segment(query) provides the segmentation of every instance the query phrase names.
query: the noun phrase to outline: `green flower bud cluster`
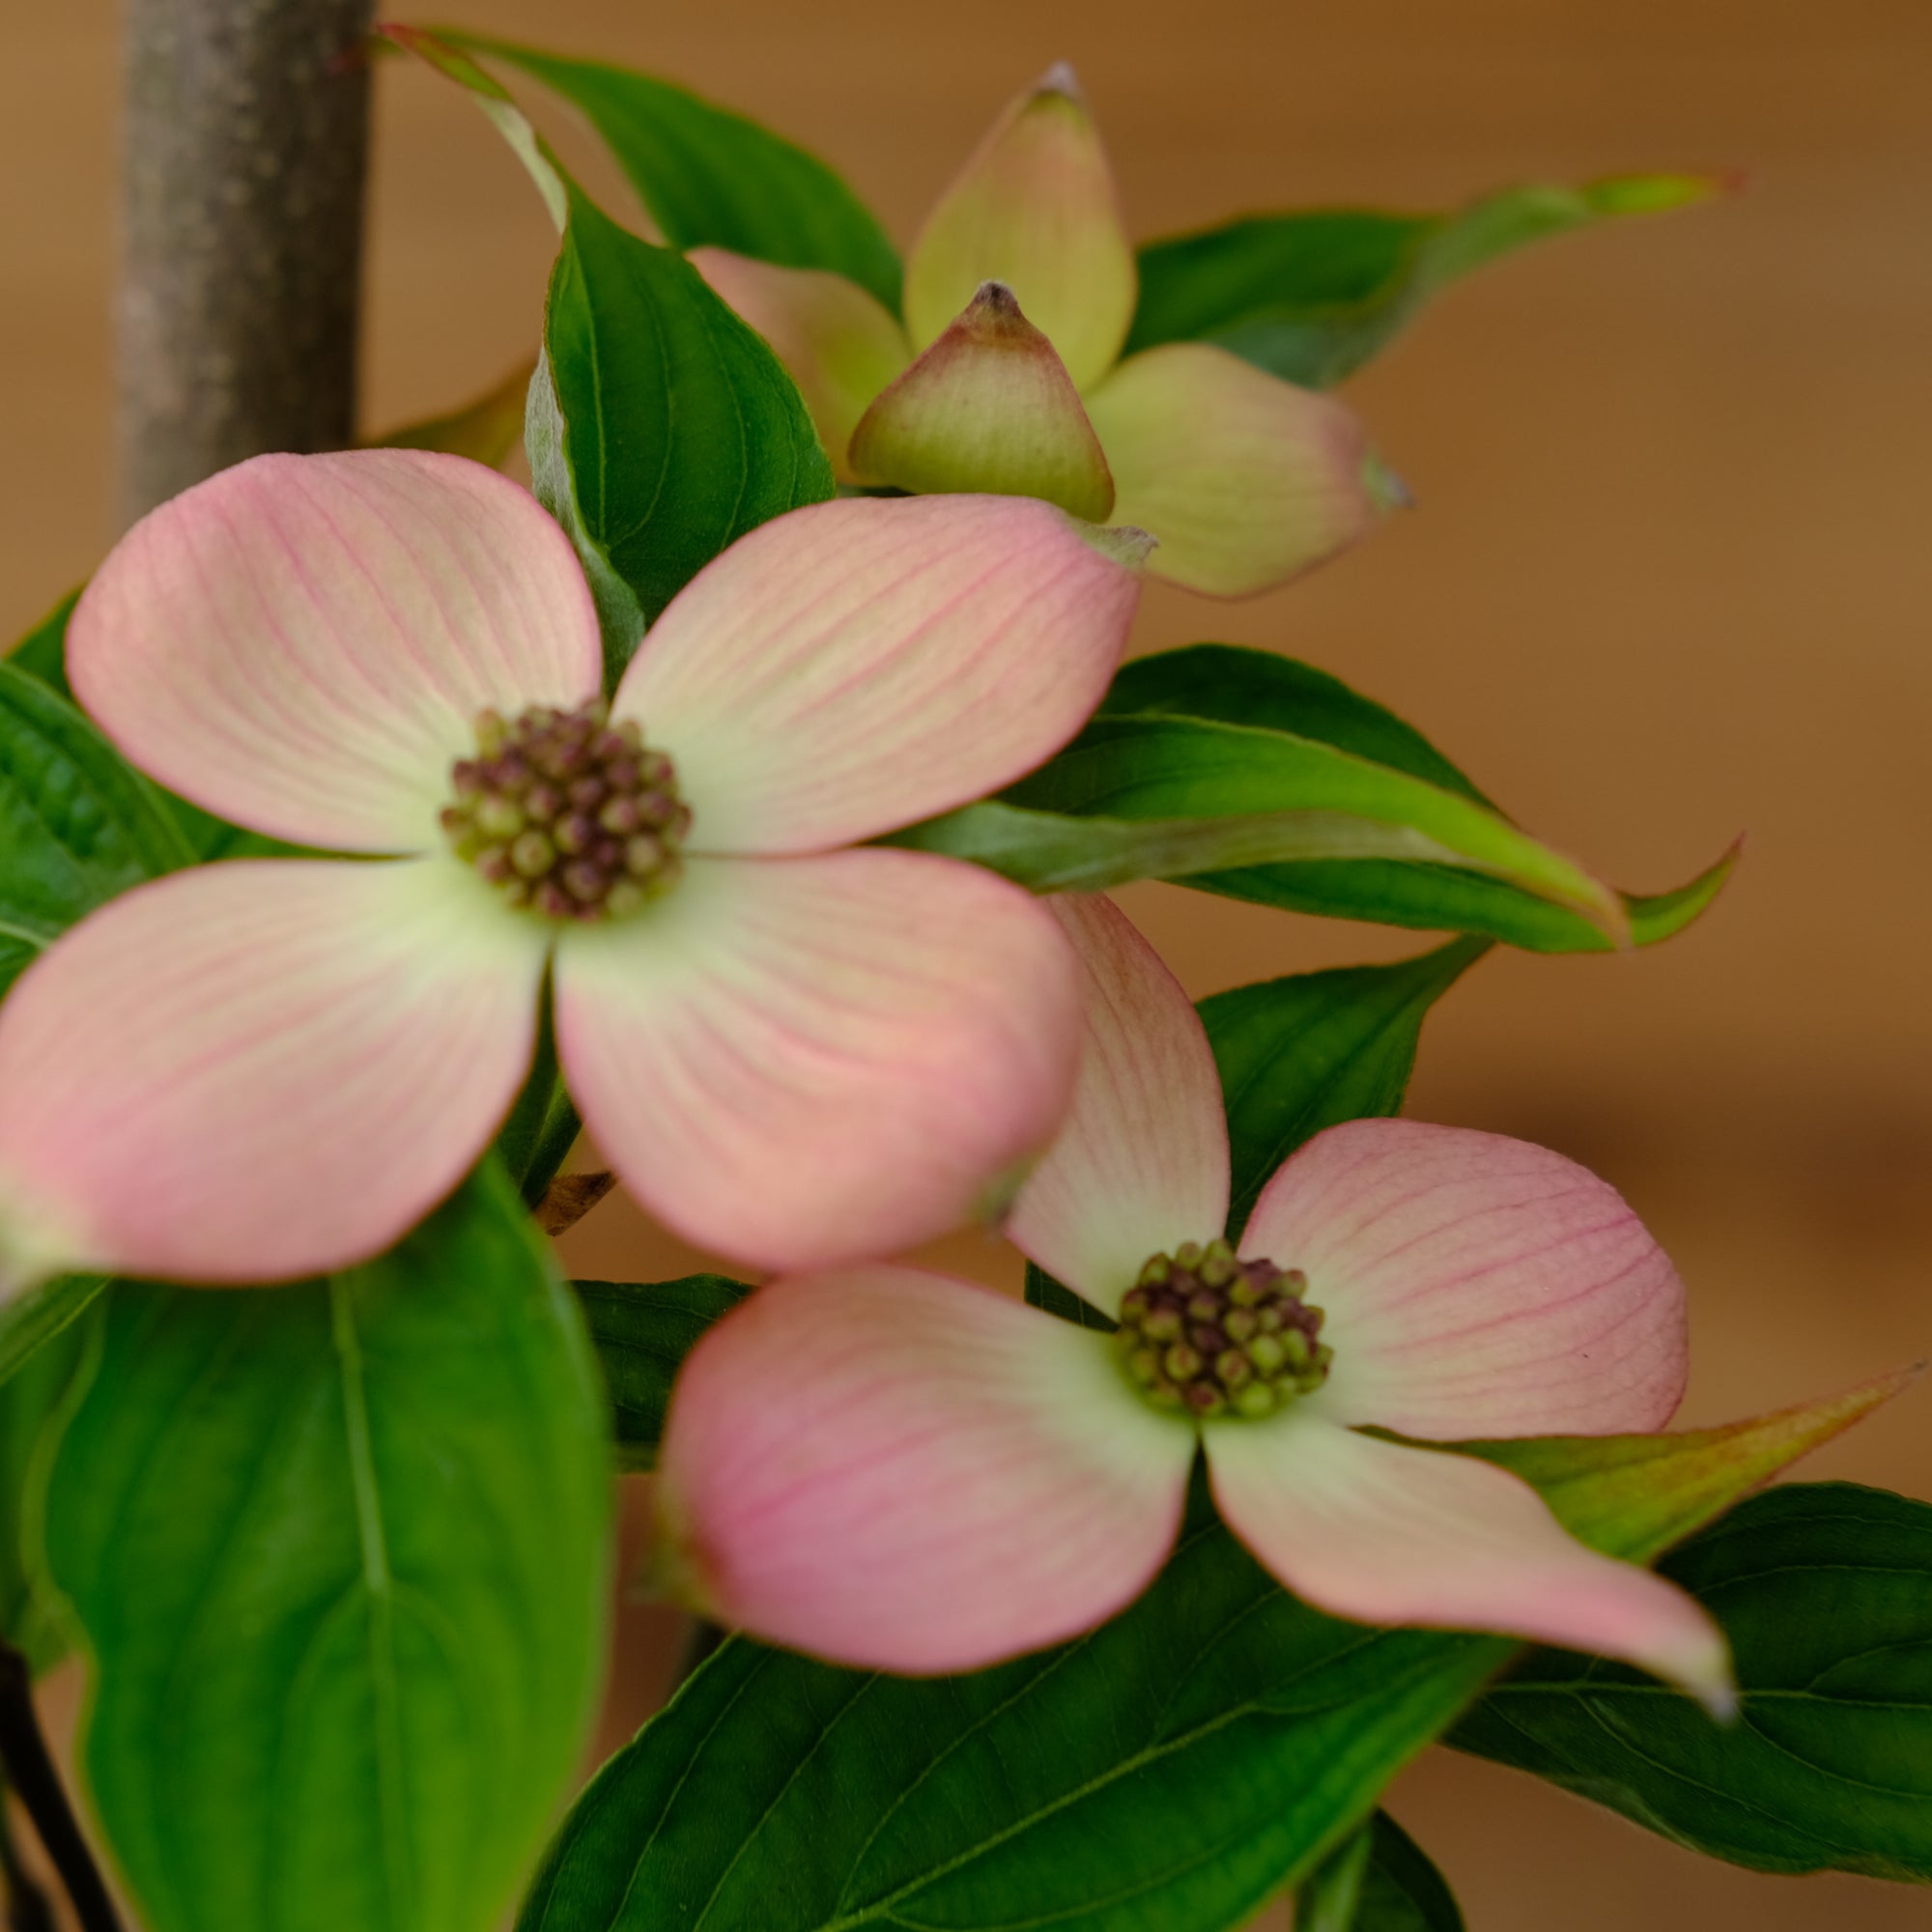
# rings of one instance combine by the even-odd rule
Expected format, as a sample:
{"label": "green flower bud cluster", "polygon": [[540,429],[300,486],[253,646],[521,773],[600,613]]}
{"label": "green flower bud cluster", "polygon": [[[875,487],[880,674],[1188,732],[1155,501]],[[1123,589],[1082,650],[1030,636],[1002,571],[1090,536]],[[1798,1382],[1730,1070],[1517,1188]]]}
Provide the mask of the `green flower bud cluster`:
{"label": "green flower bud cluster", "polygon": [[593,921],[635,913],[674,885],[682,872],[681,849],[692,816],[680,801],[671,759],[644,747],[639,725],[630,720],[611,726],[602,698],[570,710],[532,705],[508,722],[491,710],[476,719],[477,756],[452,766],[453,802],[440,815],[454,851],[500,891],[507,902],[555,920]]}
{"label": "green flower bud cluster", "polygon": [[1218,1238],[1205,1246],[1191,1242],[1151,1259],[1122,1301],[1117,1342],[1127,1377],[1156,1406],[1186,1411],[1201,1419],[1223,1416],[1258,1419],[1276,1413],[1295,1398],[1320,1387],[1327,1377],[1333,1350],[1318,1341],[1324,1311],[1301,1302],[1308,1281],[1300,1270],[1282,1270],[1266,1260],[1240,1262],[1229,1241]]}

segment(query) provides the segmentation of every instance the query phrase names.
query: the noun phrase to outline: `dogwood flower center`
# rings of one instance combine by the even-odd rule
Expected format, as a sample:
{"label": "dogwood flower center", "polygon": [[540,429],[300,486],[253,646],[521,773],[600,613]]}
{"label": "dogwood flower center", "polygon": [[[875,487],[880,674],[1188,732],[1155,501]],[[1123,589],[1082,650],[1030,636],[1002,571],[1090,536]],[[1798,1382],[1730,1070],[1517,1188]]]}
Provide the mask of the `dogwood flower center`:
{"label": "dogwood flower center", "polygon": [[1269,1260],[1239,1260],[1230,1242],[1219,1237],[1204,1246],[1191,1242],[1149,1260],[1122,1302],[1117,1344],[1128,1380],[1157,1408],[1184,1410],[1197,1418],[1266,1418],[1325,1382],[1333,1350],[1317,1340],[1325,1315],[1300,1298],[1309,1284],[1301,1270],[1281,1268]]}
{"label": "dogwood flower center", "polygon": [[682,873],[681,848],[692,816],[679,798],[673,763],[664,753],[646,749],[635,721],[611,724],[603,698],[567,710],[534,704],[508,721],[489,710],[476,718],[477,754],[451,767],[453,801],[440,812],[440,823],[457,855],[498,890],[507,903],[550,919],[591,922],[634,914],[673,887]]}

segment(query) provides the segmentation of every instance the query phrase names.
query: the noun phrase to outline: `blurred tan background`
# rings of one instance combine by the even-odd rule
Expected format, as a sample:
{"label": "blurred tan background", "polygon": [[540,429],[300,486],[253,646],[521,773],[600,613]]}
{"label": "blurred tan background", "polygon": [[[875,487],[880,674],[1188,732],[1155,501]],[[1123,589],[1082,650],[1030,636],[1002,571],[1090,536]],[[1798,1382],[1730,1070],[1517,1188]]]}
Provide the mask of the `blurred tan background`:
{"label": "blurred tan background", "polygon": [[[661,71],[768,120],[836,161],[901,237],[1009,93],[1057,57],[1080,67],[1113,148],[1130,220],[1143,237],[1267,207],[1347,201],[1435,208],[1510,182],[1686,164],[1744,168],[1749,191],[1731,204],[1552,243],[1459,288],[1350,389],[1421,506],[1316,579],[1245,606],[1150,596],[1139,649],[1213,638],[1309,656],[1416,722],[1529,827],[1639,891],[1678,884],[1747,829],[1747,864],[1705,923],[1660,951],[1616,958],[1493,957],[1447,1000],[1426,1035],[1414,1113],[1547,1140],[1613,1178],[1666,1242],[1691,1284],[1696,1368],[1685,1421],[1709,1422],[1787,1403],[1932,1351],[1932,6],[1912,0],[1307,0],[1293,8],[1248,0],[987,0],[945,10],[867,0],[729,0],[652,11],[612,0],[469,0],[464,23]],[[108,0],[10,11],[0,73],[1,635],[16,636],[106,545],[115,54]],[[446,85],[396,64],[381,75],[363,414],[370,428],[463,402],[531,348],[553,242],[535,198],[480,117]],[[1766,1880],[1698,1860],[1531,1782],[1438,1752],[1401,1780],[1391,1805],[1444,1867],[1478,1932],[1926,1926],[1925,1895],[1849,1880]],[[1293,919],[1158,887],[1129,899],[1196,990],[1421,949],[1419,936]],[[1932,1396],[1920,1392],[1806,1468],[1932,1493]],[[616,1201],[571,1237],[577,1272],[649,1279],[696,1264]],[[666,1621],[632,1610],[605,1742],[636,1724],[665,1673]],[[946,1258],[1000,1279],[1009,1261],[970,1240]]]}

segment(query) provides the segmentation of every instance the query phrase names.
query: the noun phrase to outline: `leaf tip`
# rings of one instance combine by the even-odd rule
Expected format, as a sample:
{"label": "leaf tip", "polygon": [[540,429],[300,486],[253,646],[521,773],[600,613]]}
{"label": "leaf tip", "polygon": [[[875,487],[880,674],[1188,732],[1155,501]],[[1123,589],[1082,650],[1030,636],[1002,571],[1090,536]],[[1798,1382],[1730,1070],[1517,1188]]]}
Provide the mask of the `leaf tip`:
{"label": "leaf tip", "polygon": [[1035,98],[1057,96],[1084,105],[1086,97],[1072,64],[1062,59],[1054,63],[1040,75],[1033,90]]}
{"label": "leaf tip", "polygon": [[1630,912],[1621,895],[1593,878],[1590,882],[1594,890],[1579,909],[1606,939],[1611,950],[1620,953],[1631,953],[1636,950],[1637,942]]}
{"label": "leaf tip", "polygon": [[1404,477],[1392,469],[1378,452],[1371,450],[1363,456],[1358,474],[1362,489],[1370,503],[1378,514],[1387,515],[1416,507],[1415,494]]}
{"label": "leaf tip", "polygon": [[1616,216],[1668,213],[1729,197],[1743,191],[1748,179],[1742,169],[1726,168],[1611,176],[1590,184],[1583,191],[1592,210],[1600,215]]}

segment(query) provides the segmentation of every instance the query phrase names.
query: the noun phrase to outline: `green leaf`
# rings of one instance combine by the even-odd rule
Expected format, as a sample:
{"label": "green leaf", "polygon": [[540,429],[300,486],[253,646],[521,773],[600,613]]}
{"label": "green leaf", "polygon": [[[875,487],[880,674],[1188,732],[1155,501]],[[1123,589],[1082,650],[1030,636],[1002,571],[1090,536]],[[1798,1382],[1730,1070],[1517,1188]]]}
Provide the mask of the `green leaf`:
{"label": "green leaf", "polygon": [[[770,518],[834,495],[833,473],[799,392],[766,344],[723,302],[679,254],[642,242],[609,219],[572,185],[568,189],[569,219],[549,292],[544,338],[549,384],[534,384],[527,436],[539,495],[574,537],[604,609],[616,582],[648,624],[698,569],[739,537]],[[637,643],[632,618],[618,602],[618,628],[606,621],[607,661],[613,676]]]}
{"label": "green leaf", "polygon": [[529,387],[525,435],[536,494],[570,536],[592,587],[604,639],[607,673],[614,682],[648,624],[701,566],[760,522],[835,494],[831,468],[798,389],[770,349],[674,250],[645,242],[606,216],[571,180],[506,90],[462,49],[480,43],[389,23],[379,32],[466,89],[525,166],[563,235],[547,299],[544,349]]}
{"label": "green leaf", "polygon": [[831,270],[867,290],[895,314],[899,306],[900,263],[878,221],[832,168],[811,155],[753,122],[665,80],[602,63],[570,59],[485,37],[445,29],[441,38],[457,45],[512,64],[573,102],[603,137],[671,247],[683,250],[708,244],[788,267]]}
{"label": "green leaf", "polygon": [[79,587],[64,596],[43,619],[5,655],[8,664],[35,678],[71,701],[73,696],[67,677],[65,663],[65,639],[68,622],[80,595]]}
{"label": "green leaf", "polygon": [[0,1635],[26,1658],[35,1676],[51,1667],[67,1652],[66,1636],[54,1605],[49,1601],[28,1529],[30,1490],[41,1478],[39,1466],[56,1447],[60,1411],[90,1349],[95,1323],[75,1320],[57,1331],[0,1386]]}
{"label": "green leaf", "polygon": [[[1188,1528],[1161,1577],[1128,1611],[1076,1641],[987,1671],[935,1682],[843,1670],[732,1637],[580,1798],[548,1854],[518,1921],[523,1932],[653,1932],[755,1924],[763,1932],[848,1932],[943,1926],[953,1932],[1049,1924],[1059,1932],[1147,1932],[1150,1927],[1234,1928],[1279,1886],[1296,1883],[1366,1818],[1394,1771],[1434,1738],[1514,1651],[1505,1639],[1368,1629],[1322,1616],[1281,1591],[1208,1513],[1198,1490]],[[1552,1503],[1568,1521],[1594,1523],[1597,1547],[1640,1561],[1658,1554],[1657,1524],[1691,1506],[1708,1516],[1758,1479],[1759,1462],[1691,1435],[1653,1452],[1647,1504],[1619,1520],[1623,1462],[1598,1439],[1543,1446]],[[1778,1437],[1791,1455],[1846,1420],[1840,1405],[1806,1433],[1786,1420]],[[1712,1460],[1731,1471],[1735,1488],[1713,1501]]]}
{"label": "green leaf", "polygon": [[1660,174],[1618,177],[1577,186],[1535,185],[1509,189],[1446,214],[1409,215],[1356,210],[1327,210],[1250,217],[1206,231],[1156,242],[1140,250],[1140,299],[1125,354],[1182,339],[1213,342],[1284,379],[1321,388],[1344,379],[1380,351],[1436,292],[1482,265],[1536,242],[1609,219],[1698,204],[1725,190],[1723,178],[1709,175]]}
{"label": "green leaf", "polygon": [[95,1666],[81,1762],[100,1824],[149,1931],[480,1932],[497,1921],[570,1777],[601,1679],[610,1529],[608,1428],[578,1313],[506,1179],[492,1165],[388,1257],[323,1282],[220,1293],[119,1285],[109,1293],[99,1366],[52,1464],[43,1532],[48,1573],[67,1599]]}
{"label": "green leaf", "polygon": [[552,1001],[547,990],[540,1004],[538,1033],[530,1069],[519,1094],[494,1142],[495,1152],[528,1208],[538,1208],[582,1131],[582,1123],[563,1078],[556,1051]]}
{"label": "green leaf", "polygon": [[1416,729],[1326,671],[1270,651],[1208,642],[1150,655],[1123,666],[1097,708],[1100,716],[1126,717],[1151,715],[1187,717],[1283,731],[1332,746],[1375,764],[1385,766],[1495,810],[1494,803]]}
{"label": "green leaf", "polygon": [[610,1391],[619,1466],[644,1470],[654,1464],[675,1377],[684,1358],[704,1332],[753,1292],[750,1286],[716,1274],[697,1274],[649,1285],[582,1280],[573,1283]]}
{"label": "green leaf", "polygon": [[97,1275],[65,1275],[46,1282],[0,1306],[0,1390],[42,1350],[76,1322],[107,1285],[107,1277]]}
{"label": "green leaf", "polygon": [[[1217,644],[1202,644],[1136,661],[1121,671],[1089,730],[1054,761],[1005,794],[1011,805],[1089,818],[1160,821],[1190,802],[1196,818],[1297,803],[1354,795],[1354,810],[1449,847],[1482,844],[1486,867],[1514,867],[1517,877],[1470,868],[1478,858],[1460,848],[1454,865],[1368,857],[1155,873],[1208,892],[1296,911],[1417,928],[1476,933],[1537,952],[1607,951],[1619,926],[1633,944],[1652,945],[1685,928],[1716,898],[1736,860],[1735,849],[1684,887],[1654,896],[1614,895],[1588,874],[1515,832],[1468,779],[1407,724],[1326,673],[1266,652]],[[936,838],[966,845],[974,835],[997,850],[990,826],[963,836],[937,819],[900,840]],[[1358,794],[1388,786],[1373,814]],[[1493,842],[1498,829],[1519,843],[1508,851]],[[1400,790],[1398,777],[1427,789]],[[1467,816],[1444,817],[1453,805]]]}
{"label": "green leaf", "polygon": [[1630,1671],[1565,1653],[1537,1650],[1449,1735],[1457,1747],[1541,1775],[1694,1850],[1762,1871],[1793,1873],[1833,1869],[1918,1883],[1932,1882],[1932,1505],[1836,1482],[1776,1489],[1751,1500],[1674,1553],[1662,1567],[1718,1614],[1733,1643],[1742,1696],[1742,1721],[1723,1730],[1686,1720],[1682,1707]]}
{"label": "green leaf", "polygon": [[[591,590],[601,635],[607,685],[613,686],[642,637],[646,618],[637,593],[613,564],[608,551],[588,522],[579,496],[575,466],[566,445],[566,429],[548,355],[541,355],[526,399],[525,440],[532,474],[533,492],[570,538]],[[579,440],[586,446],[592,439],[587,435]]]}
{"label": "green leaf", "polygon": [[978,802],[886,837],[875,842],[940,853],[982,866],[1037,894],[1098,890],[1148,878],[1180,880],[1225,868],[1337,861],[1455,862],[1457,854],[1409,827],[1336,812],[1293,810],[1250,815],[1136,821],[1094,816],[1072,817],[990,800]]}
{"label": "green leaf", "polygon": [[1238,987],[1202,1001],[1199,1007],[1215,1057],[1229,1118],[1233,1166],[1228,1233],[1239,1234],[1263,1186],[1286,1158],[1314,1134],[1346,1120],[1399,1114],[1414,1062],[1422,1023],[1431,1008],[1489,949],[1488,941],[1463,939],[1420,957],[1385,966],[1334,969]]}
{"label": "green leaf", "polygon": [[1458,930],[1467,908],[1457,894],[1464,867],[1477,875],[1467,883],[1504,887],[1510,897],[1620,939],[1626,922],[1616,895],[1581,868],[1465,798],[1313,739],[1261,727],[1174,716],[1097,717],[1066,750],[1006,794],[1007,803],[1076,816],[1151,821],[1304,812],[1344,814],[1409,831],[1454,864],[1351,860],[1184,874],[1190,885],[1268,902],[1293,902],[1299,883],[1311,871],[1343,900],[1349,917]]}
{"label": "green leaf", "polygon": [[1407,1833],[1385,1812],[1378,1810],[1371,1821],[1317,1870],[1295,1898],[1295,1932],[1464,1932],[1464,1920],[1444,1878]]}
{"label": "green leaf", "polygon": [[[267,856],[296,852],[298,848],[246,830],[220,819],[134,771],[101,739],[101,743],[134,782],[160,806],[192,858],[203,861],[237,856]],[[37,629],[9,653],[6,663],[37,679],[70,702],[76,704],[65,669],[66,628],[80,595],[78,589],[62,600]],[[5,938],[0,934],[0,959],[4,959]]]}
{"label": "green leaf", "polygon": [[190,863],[192,855],[151,788],[78,711],[28,672],[8,662],[0,664],[0,994],[51,941],[90,911],[128,888]]}

